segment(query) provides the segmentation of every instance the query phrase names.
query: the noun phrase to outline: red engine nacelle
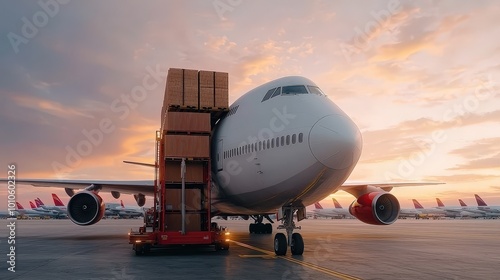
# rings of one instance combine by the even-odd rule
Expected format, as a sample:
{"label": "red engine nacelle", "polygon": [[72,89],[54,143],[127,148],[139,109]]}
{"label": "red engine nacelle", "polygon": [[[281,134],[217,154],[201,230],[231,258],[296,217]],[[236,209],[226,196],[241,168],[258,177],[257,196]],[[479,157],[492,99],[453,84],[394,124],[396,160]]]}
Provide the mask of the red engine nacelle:
{"label": "red engine nacelle", "polygon": [[105,211],[105,205],[102,199],[99,195],[92,191],[86,191],[86,190],[78,193],[73,196],[68,203],[67,208],[68,216],[75,224],[80,225],[91,225],[96,223],[101,220],[104,215]]}
{"label": "red engine nacelle", "polygon": [[364,223],[376,225],[388,225],[397,220],[400,210],[400,206],[396,197],[389,193],[383,192],[371,192],[361,196],[350,205],[349,212],[358,219]]}

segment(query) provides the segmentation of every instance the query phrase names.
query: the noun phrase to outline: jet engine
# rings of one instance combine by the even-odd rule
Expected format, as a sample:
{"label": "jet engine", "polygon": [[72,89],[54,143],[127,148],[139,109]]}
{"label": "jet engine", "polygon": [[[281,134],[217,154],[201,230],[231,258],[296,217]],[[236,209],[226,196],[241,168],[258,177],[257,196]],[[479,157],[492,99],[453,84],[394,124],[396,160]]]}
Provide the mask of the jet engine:
{"label": "jet engine", "polygon": [[76,194],[72,197],[68,203],[67,208],[68,216],[75,224],[84,226],[94,224],[101,220],[105,212],[105,205],[101,197],[97,193],[92,191],[85,190]]}
{"label": "jet engine", "polygon": [[360,196],[350,205],[349,210],[351,214],[364,223],[376,225],[388,225],[397,220],[400,210],[400,206],[396,197],[389,193],[385,192],[371,192]]}

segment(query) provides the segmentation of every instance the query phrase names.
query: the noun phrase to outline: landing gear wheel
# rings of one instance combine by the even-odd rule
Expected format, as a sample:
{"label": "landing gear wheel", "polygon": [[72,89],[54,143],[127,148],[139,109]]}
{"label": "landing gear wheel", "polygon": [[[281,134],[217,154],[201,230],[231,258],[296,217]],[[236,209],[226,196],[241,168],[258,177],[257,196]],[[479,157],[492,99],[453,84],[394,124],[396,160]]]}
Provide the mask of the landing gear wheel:
{"label": "landing gear wheel", "polygon": [[258,234],[262,234],[264,230],[264,224],[260,223],[256,223],[258,224],[255,224],[256,232]]}
{"label": "landing gear wheel", "polygon": [[265,224],[265,228],[264,232],[267,234],[272,234],[273,228],[272,229],[272,224],[268,223]]}
{"label": "landing gear wheel", "polygon": [[266,223],[268,224],[258,223],[251,223],[253,224],[249,224],[249,231],[250,233],[261,234],[271,234],[272,232],[272,224]]}
{"label": "landing gear wheel", "polygon": [[292,255],[302,255],[304,250],[304,244],[302,236],[298,233],[293,233],[292,238],[291,247],[291,251]]}
{"label": "landing gear wheel", "polygon": [[282,233],[278,233],[275,235],[274,242],[274,250],[276,255],[281,256],[285,255],[287,251],[287,243],[286,236]]}

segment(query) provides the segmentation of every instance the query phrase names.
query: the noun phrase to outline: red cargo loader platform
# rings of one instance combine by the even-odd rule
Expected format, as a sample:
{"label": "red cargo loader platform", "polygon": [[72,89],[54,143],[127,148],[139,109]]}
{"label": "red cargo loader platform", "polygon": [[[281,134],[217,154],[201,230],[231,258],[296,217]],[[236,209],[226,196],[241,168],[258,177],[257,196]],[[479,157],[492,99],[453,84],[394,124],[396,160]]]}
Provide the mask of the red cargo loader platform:
{"label": "red cargo loader platform", "polygon": [[[133,250],[139,255],[146,253],[152,248],[159,248],[174,245],[214,245],[216,250],[227,250],[229,246],[228,231],[211,222],[210,191],[211,184],[210,179],[210,157],[202,157],[181,158],[167,156],[174,152],[178,151],[182,145],[198,145],[199,154],[193,153],[198,156],[206,154],[204,150],[205,145],[209,145],[209,135],[195,134],[188,135],[165,133],[157,132],[156,146],[157,152],[155,189],[154,198],[154,206],[145,213],[144,226],[137,231],[129,231],[129,243],[133,245]],[[175,151],[169,151],[170,147],[175,147]],[[176,141],[175,145],[166,141]],[[193,152],[193,146],[189,149]]]}

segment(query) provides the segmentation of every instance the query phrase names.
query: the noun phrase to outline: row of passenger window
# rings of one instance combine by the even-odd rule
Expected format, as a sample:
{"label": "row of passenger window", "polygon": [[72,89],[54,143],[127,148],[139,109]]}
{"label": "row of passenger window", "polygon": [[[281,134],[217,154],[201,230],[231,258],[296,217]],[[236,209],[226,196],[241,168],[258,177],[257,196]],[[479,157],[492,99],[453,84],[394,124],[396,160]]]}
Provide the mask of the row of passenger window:
{"label": "row of passenger window", "polygon": [[252,153],[263,150],[276,148],[282,146],[287,146],[292,144],[301,143],[303,142],[303,133],[288,135],[274,138],[261,141],[251,144],[244,145],[224,152],[224,159],[236,156]]}
{"label": "row of passenger window", "polygon": [[307,86],[307,88],[303,85],[297,85],[293,86],[286,86],[274,88],[269,90],[264,97],[261,102],[263,102],[269,99],[279,95],[287,95],[306,94],[310,93],[312,94],[316,94],[322,96],[326,95],[316,86]]}

